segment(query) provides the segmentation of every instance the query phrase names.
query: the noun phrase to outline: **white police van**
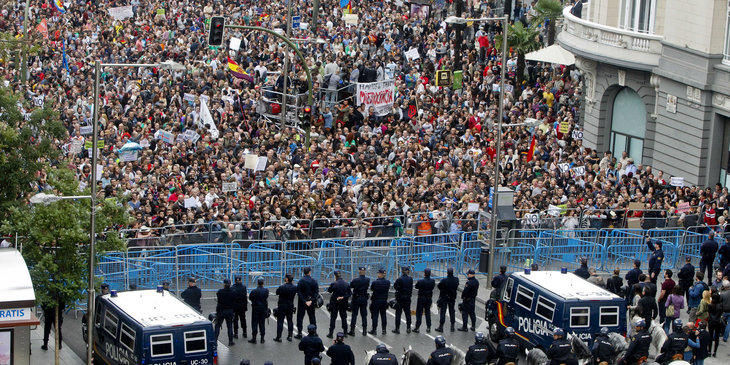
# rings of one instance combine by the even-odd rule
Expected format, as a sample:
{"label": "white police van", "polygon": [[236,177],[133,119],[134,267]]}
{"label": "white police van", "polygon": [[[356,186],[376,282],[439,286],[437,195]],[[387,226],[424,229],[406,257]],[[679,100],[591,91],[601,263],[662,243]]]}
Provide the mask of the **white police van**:
{"label": "white police van", "polygon": [[524,271],[510,274],[502,285],[495,299],[490,299],[487,305],[487,314],[490,326],[490,336],[496,341],[502,339],[505,327],[512,327],[518,337],[526,348],[540,347],[546,350],[553,341],[552,333],[555,328],[559,327],[591,344],[593,337],[602,327],[606,327],[612,332],[626,335],[626,304],[624,299],[573,274],[564,269],[560,271],[539,271],[531,272],[529,268]]}
{"label": "white police van", "polygon": [[217,363],[217,344],[212,323],[193,309],[160,287],[156,290],[145,290],[121,292],[112,291],[108,294],[97,297],[95,302],[93,347],[94,346],[94,364],[125,365],[141,364],[148,365],[204,365]]}

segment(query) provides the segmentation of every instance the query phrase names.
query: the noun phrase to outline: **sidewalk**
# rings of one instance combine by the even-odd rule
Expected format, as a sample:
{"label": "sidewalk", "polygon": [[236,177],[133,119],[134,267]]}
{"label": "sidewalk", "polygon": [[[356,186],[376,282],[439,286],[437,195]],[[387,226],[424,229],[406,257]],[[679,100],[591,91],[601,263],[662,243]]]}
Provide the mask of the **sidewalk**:
{"label": "sidewalk", "polygon": [[[55,360],[55,355],[54,346],[55,340],[54,333],[52,330],[49,337],[48,349],[46,352],[40,348],[43,344],[43,327],[39,324],[35,329],[31,331],[31,349],[30,364],[54,364]],[[60,364],[65,365],[80,365],[84,364],[84,361],[76,355],[70,347],[64,344],[60,352]]]}

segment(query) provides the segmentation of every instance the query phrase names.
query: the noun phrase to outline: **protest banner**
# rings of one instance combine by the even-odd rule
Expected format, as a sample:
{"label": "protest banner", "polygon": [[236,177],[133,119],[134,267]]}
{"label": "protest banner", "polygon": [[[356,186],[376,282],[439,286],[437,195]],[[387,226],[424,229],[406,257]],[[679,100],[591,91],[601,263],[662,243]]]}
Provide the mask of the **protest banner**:
{"label": "protest banner", "polygon": [[671,186],[680,187],[684,187],[684,177],[680,177],[675,176],[671,177],[670,184]]}
{"label": "protest banner", "polygon": [[222,185],[222,192],[226,193],[229,192],[233,192],[237,191],[238,187],[238,183],[237,181],[233,181],[231,182],[223,182]]}
{"label": "protest banner", "polygon": [[196,131],[191,129],[187,129],[183,134],[187,140],[193,142],[195,144],[200,137],[200,136]]}
{"label": "protest banner", "polygon": [[677,213],[685,213],[689,211],[690,209],[690,203],[688,202],[681,202],[683,203],[679,203],[677,209]]}
{"label": "protest banner", "polygon": [[560,123],[559,128],[559,132],[564,134],[569,132],[568,131],[570,130],[570,124],[568,121],[564,121]]}
{"label": "protest banner", "polygon": [[89,125],[90,126],[84,126],[80,127],[80,134],[83,135],[88,135],[93,133],[93,126]]}
{"label": "protest banner", "polygon": [[395,86],[395,80],[391,80],[369,83],[357,83],[356,99],[357,105],[365,104],[365,110],[369,112],[371,107],[374,108],[374,114],[378,116],[383,116],[388,114],[391,110],[394,102]]}
{"label": "protest banner", "polygon": [[575,176],[581,176],[585,175],[585,167],[583,166],[576,166],[578,167],[574,167],[570,170],[572,170]]}
{"label": "protest banner", "polygon": [[120,154],[120,160],[123,162],[129,162],[138,160],[138,152],[136,151],[125,151]]}
{"label": "protest banner", "polygon": [[408,61],[412,61],[417,59],[421,57],[420,56],[417,48],[415,47],[414,47],[405,52],[405,56]]}
{"label": "protest banner", "polygon": [[128,6],[124,6],[108,8],[108,12],[113,19],[117,20],[121,20],[132,17],[134,16],[133,9],[131,5],[126,5]]}
{"label": "protest banner", "polygon": [[258,156],[254,154],[246,154],[245,159],[244,168],[252,170],[255,170],[257,166],[258,162]]}
{"label": "protest banner", "polygon": [[436,86],[451,86],[452,82],[451,78],[452,78],[451,70],[438,70],[436,71],[436,75],[435,82]]}
{"label": "protest banner", "polygon": [[268,158],[264,156],[259,156],[261,157],[258,157],[256,166],[255,171],[264,171],[266,167],[268,160]]}
{"label": "protest banner", "polygon": [[173,133],[166,131],[160,131],[160,139],[164,142],[169,143],[167,144],[172,144],[174,140],[174,136]]}

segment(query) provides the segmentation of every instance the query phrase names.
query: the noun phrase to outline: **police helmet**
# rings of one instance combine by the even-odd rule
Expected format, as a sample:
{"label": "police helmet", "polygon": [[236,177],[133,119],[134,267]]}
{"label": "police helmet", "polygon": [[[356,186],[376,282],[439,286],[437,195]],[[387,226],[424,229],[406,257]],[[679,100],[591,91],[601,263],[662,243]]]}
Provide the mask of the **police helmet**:
{"label": "police helmet", "polygon": [[603,327],[601,328],[599,333],[602,335],[608,335],[610,331],[609,330],[607,327]]}
{"label": "police helmet", "polygon": [[336,335],[336,340],[341,342],[342,341],[344,340],[345,336],[344,332],[338,332]]}
{"label": "police helmet", "polygon": [[316,334],[317,326],[314,324],[309,324],[307,328],[308,333],[311,334]]}
{"label": "police helmet", "polygon": [[376,352],[379,353],[384,353],[388,351],[386,345],[382,343],[381,343],[376,346]]}
{"label": "police helmet", "polygon": [[321,364],[321,360],[319,358],[315,357],[316,358],[312,358],[311,363],[312,365],[316,365]]}
{"label": "police helmet", "polygon": [[478,343],[483,343],[486,339],[486,338],[483,332],[477,332],[475,335],[475,342]]}
{"label": "police helmet", "polygon": [[511,337],[515,335],[515,330],[511,327],[506,327],[505,330],[505,334],[509,337]]}
{"label": "police helmet", "polygon": [[683,327],[683,323],[681,319],[679,318],[678,318],[673,321],[673,325],[674,331],[681,331]]}
{"label": "police helmet", "polygon": [[558,327],[553,330],[553,335],[555,336],[564,337],[565,335],[565,331],[561,328]]}
{"label": "police helmet", "polygon": [[444,337],[440,335],[434,339],[434,340],[436,347],[439,348],[443,347],[446,345],[446,341]]}
{"label": "police helmet", "polygon": [[634,326],[644,328],[646,324],[644,320],[645,319],[637,319],[635,322]]}

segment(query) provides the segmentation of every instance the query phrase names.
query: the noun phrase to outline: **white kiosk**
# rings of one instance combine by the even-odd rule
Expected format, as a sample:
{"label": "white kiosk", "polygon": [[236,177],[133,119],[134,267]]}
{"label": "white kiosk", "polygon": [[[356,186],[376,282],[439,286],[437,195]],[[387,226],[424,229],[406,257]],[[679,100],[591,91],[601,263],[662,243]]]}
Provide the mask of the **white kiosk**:
{"label": "white kiosk", "polygon": [[24,259],[18,250],[10,248],[1,248],[0,253],[0,278],[4,278],[0,282],[0,364],[25,365],[30,365],[30,327],[40,324],[34,313],[35,305],[35,295],[30,275]]}

